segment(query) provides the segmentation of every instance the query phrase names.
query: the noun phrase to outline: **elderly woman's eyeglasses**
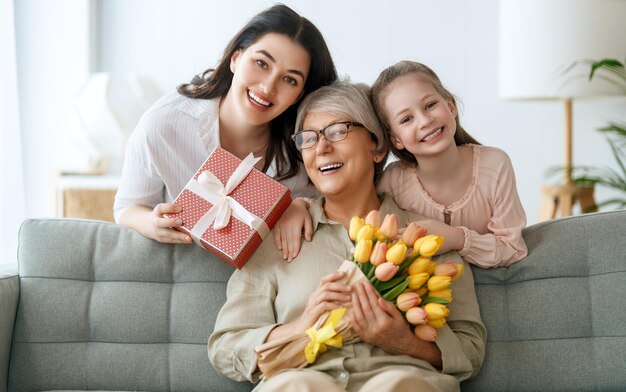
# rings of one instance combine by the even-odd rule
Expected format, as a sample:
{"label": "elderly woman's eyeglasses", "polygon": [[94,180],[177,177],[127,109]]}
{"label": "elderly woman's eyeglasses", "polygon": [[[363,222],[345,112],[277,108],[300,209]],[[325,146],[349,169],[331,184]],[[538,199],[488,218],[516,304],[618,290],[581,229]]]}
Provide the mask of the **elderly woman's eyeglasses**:
{"label": "elderly woman's eyeglasses", "polygon": [[363,127],[363,125],[356,122],[345,121],[343,122],[339,122],[333,123],[318,131],[312,130],[302,130],[297,132],[291,136],[292,139],[295,143],[297,149],[300,150],[307,149],[313,147],[318,143],[320,135],[323,135],[328,141],[333,142],[344,140],[351,130],[350,127]]}

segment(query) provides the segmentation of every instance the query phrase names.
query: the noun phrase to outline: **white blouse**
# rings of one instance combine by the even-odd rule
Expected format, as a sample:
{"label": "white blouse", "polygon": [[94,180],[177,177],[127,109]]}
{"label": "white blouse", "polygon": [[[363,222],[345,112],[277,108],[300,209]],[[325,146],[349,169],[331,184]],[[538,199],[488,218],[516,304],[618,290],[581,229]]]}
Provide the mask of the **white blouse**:
{"label": "white blouse", "polygon": [[[216,146],[220,146],[219,127],[219,99],[193,99],[184,96],[173,90],[155,103],[142,117],[127,143],[121,181],[115,198],[114,211],[116,222],[124,210],[132,206],[141,205],[152,208],[160,203],[173,201],[207,158],[209,154]],[[290,188],[293,197],[315,197],[318,193],[309,180],[302,163],[297,175],[280,182]],[[276,177],[276,163],[274,160],[265,174],[271,177]]]}

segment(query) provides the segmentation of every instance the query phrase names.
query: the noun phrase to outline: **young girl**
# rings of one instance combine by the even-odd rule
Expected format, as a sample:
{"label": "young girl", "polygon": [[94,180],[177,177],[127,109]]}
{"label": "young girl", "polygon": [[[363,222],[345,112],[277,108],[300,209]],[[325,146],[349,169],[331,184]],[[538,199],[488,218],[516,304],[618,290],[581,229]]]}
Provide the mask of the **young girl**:
{"label": "young girl", "polygon": [[443,85],[435,73],[425,65],[415,62],[403,61],[384,69],[372,86],[372,99],[378,115],[387,131],[387,135],[392,151],[400,160],[388,166],[378,186],[378,191],[390,193],[400,208],[416,212],[430,219],[417,222],[428,231],[445,237],[445,243],[439,253],[456,250],[469,262],[484,268],[510,265],[526,256],[527,248],[520,233],[526,224],[526,217],[517,193],[513,168],[506,153],[496,148],[479,145],[460,125],[457,106],[454,97]]}
{"label": "young girl", "polygon": [[[456,250],[470,263],[485,268],[510,265],[526,256],[527,248],[520,232],[526,226],[526,217],[517,193],[514,173],[509,157],[501,150],[480,145],[461,127],[455,98],[442,84],[436,74],[426,66],[416,62],[402,61],[382,71],[371,89],[374,106],[386,132],[392,151],[400,160],[387,166],[377,187],[378,192],[388,192],[400,208],[428,217],[417,223],[429,232],[444,236],[445,242],[438,253]],[[297,216],[295,207],[281,219],[274,230],[276,246],[283,251],[283,257],[290,262],[299,252],[301,232],[304,226],[305,239],[310,240],[310,217],[300,211]]]}
{"label": "young girl", "polygon": [[299,101],[308,93],[337,79],[335,67],[322,35],[312,23],[284,5],[276,5],[253,17],[231,40],[216,68],[208,70],[188,84],[183,85],[154,104],[144,115],[128,141],[121,182],[115,200],[114,208],[116,221],[160,242],[173,243],[192,243],[189,236],[174,229],[182,224],[181,218],[165,218],[163,214],[181,212],[181,207],[171,203],[215,147],[220,146],[242,159],[250,153],[263,157],[257,168],[287,185],[295,196],[308,196],[316,194],[309,182],[296,149],[290,140]]}

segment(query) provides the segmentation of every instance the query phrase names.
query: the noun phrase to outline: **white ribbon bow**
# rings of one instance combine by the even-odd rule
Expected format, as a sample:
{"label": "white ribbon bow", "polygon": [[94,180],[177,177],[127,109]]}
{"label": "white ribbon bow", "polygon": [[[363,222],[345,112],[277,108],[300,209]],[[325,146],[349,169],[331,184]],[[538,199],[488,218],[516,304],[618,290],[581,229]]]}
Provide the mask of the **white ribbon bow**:
{"label": "white ribbon bow", "polygon": [[225,185],[210,171],[204,171],[195,179],[190,180],[186,187],[190,191],[199,196],[213,205],[196,223],[191,230],[191,234],[195,242],[199,244],[199,240],[204,232],[209,228],[212,222],[215,230],[219,230],[227,226],[230,220],[231,215],[258,232],[262,239],[268,234],[270,230],[264,220],[254,215],[233,198],[229,195],[246,177],[256,164],[261,158],[256,158],[250,153],[235,170]]}

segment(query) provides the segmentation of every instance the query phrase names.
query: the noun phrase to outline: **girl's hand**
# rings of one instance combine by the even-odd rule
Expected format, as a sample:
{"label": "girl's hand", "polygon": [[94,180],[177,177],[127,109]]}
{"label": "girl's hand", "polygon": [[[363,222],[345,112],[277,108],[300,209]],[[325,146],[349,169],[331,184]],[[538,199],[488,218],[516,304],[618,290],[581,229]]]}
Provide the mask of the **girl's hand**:
{"label": "girl's hand", "polygon": [[437,255],[449,252],[454,250],[458,251],[463,249],[465,241],[464,231],[458,227],[447,225],[446,223],[436,220],[429,219],[427,220],[416,221],[416,224],[427,230],[427,234],[435,234],[444,238],[444,243],[437,253]]}
{"label": "girl's hand", "polygon": [[304,230],[304,237],[307,241],[311,240],[313,230],[311,217],[308,211],[308,204],[303,199],[295,199],[288,208],[275,225],[273,229],[276,247],[282,251],[284,259],[290,262],[298,255],[301,247],[301,237]]}
{"label": "girl's hand", "polygon": [[182,211],[182,207],[171,203],[160,203],[153,209],[143,206],[136,206],[128,208],[120,217],[119,223],[135,230],[146,237],[150,238],[162,243],[191,243],[192,240],[190,236],[173,228],[183,225],[182,218],[178,217],[168,218],[163,215],[167,213],[178,213]]}
{"label": "girl's hand", "polygon": [[352,302],[353,308],[350,314],[350,322],[356,333],[366,342],[379,347],[393,354],[407,354],[407,348],[412,346],[416,338],[405,319],[395,305],[381,298],[375,288],[368,281],[362,281],[354,285],[354,291],[352,295]]}
{"label": "girl's hand", "polygon": [[345,272],[340,271],[336,271],[322,278],[318,287],[311,295],[301,317],[293,323],[296,331],[303,332],[314,324],[323,313],[340,307],[342,303],[348,303],[351,299],[352,286],[344,283]]}

